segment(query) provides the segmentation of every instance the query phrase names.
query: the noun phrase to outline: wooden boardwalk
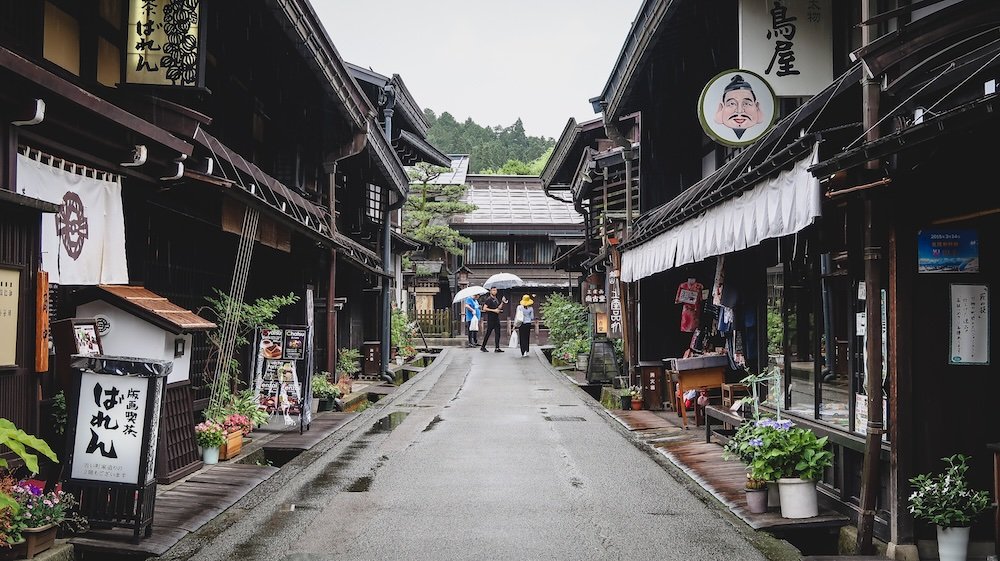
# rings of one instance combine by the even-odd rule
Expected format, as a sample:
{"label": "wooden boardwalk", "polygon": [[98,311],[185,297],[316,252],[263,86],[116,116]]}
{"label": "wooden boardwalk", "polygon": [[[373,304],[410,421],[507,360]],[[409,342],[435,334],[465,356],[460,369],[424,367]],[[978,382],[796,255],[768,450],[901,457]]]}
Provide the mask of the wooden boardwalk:
{"label": "wooden boardwalk", "polygon": [[227,463],[213,466],[191,477],[172,488],[157,495],[154,511],[152,536],[134,542],[132,529],[93,530],[83,535],[71,538],[69,542],[83,559],[99,559],[109,556],[134,556],[139,557],[160,556],[189,533],[196,530],[226,510],[262,482],[279,470],[275,467],[245,464]]}
{"label": "wooden boardwalk", "polygon": [[296,450],[303,451],[309,449],[328,436],[337,428],[343,424],[349,419],[357,414],[352,412],[324,412],[314,416],[308,430],[304,430],[301,435],[297,430],[287,431],[265,443],[262,447],[266,454],[268,450]]}

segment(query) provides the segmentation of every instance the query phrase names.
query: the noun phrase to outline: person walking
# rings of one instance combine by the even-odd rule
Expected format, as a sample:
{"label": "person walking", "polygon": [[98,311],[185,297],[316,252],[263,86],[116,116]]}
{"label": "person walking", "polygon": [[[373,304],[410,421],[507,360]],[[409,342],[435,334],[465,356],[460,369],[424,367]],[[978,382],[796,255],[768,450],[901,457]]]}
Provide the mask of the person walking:
{"label": "person walking", "polygon": [[520,301],[515,317],[515,324],[517,328],[518,340],[522,357],[528,353],[530,339],[534,318],[533,300],[525,293]]}
{"label": "person walking", "polygon": [[476,297],[470,296],[464,300],[465,317],[467,322],[468,340],[468,346],[473,347],[478,346],[478,334],[481,312],[480,305]]}
{"label": "person walking", "polygon": [[500,322],[499,315],[502,311],[503,305],[497,295],[497,287],[492,287],[489,294],[482,307],[482,311],[486,320],[486,328],[480,348],[481,352],[489,352],[486,348],[491,334],[495,334],[495,348],[494,352],[504,352],[500,347]]}

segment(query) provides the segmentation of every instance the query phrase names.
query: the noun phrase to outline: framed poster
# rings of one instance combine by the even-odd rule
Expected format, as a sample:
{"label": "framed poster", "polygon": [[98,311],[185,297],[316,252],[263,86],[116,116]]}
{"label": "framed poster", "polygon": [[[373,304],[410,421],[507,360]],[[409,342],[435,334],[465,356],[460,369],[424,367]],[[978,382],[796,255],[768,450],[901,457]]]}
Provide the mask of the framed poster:
{"label": "framed poster", "polygon": [[0,268],[0,365],[14,365],[16,360],[17,336],[20,277],[20,270]]}
{"label": "framed poster", "polygon": [[990,364],[989,349],[990,340],[989,325],[989,299],[988,286],[981,284],[962,284],[952,283],[950,287],[950,344],[949,365],[986,365]]}
{"label": "framed poster", "polygon": [[979,254],[978,235],[976,230],[968,230],[923,229],[918,232],[918,273],[979,273]]}
{"label": "framed poster", "polygon": [[88,356],[103,354],[103,351],[97,331],[96,321],[91,323],[73,323],[73,333],[76,344],[77,354]]}

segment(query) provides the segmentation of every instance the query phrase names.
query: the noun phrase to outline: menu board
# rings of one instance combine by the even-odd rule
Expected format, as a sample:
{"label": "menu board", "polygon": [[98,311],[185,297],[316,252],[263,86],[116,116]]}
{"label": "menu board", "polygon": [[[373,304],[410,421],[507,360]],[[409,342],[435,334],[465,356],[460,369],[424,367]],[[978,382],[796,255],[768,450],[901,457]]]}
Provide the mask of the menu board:
{"label": "menu board", "polygon": [[305,357],[304,350],[305,352],[306,330],[287,329],[284,333],[283,346],[283,358],[291,360],[301,360]]}
{"label": "menu board", "polygon": [[283,326],[274,329],[263,328],[258,331],[254,387],[260,404],[268,413],[284,415],[286,424],[291,424],[290,415],[301,415],[305,396],[304,385],[307,369],[306,359],[310,354],[307,346],[309,330],[301,326]]}
{"label": "menu board", "polygon": [[950,346],[949,365],[989,365],[989,305],[988,286],[977,284],[950,284],[951,313],[950,318]]}

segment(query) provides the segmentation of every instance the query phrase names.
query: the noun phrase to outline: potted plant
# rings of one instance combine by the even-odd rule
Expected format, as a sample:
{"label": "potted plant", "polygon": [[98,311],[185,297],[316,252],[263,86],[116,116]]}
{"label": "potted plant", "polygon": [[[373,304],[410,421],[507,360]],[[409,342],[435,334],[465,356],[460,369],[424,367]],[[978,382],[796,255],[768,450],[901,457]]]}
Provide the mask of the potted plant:
{"label": "potted plant", "polygon": [[629,391],[631,402],[631,410],[642,410],[642,392],[640,386],[630,386]]}
{"label": "potted plant", "polygon": [[318,399],[318,411],[334,411],[336,403],[335,400],[341,396],[341,392],[340,387],[332,383],[327,372],[319,372],[312,377],[311,386],[313,396]]}
{"label": "potted plant", "polygon": [[39,553],[48,549],[54,544],[59,527],[68,521],[79,523],[85,521],[72,510],[77,504],[74,495],[58,489],[46,492],[38,482],[22,480],[12,487],[12,495],[18,503],[17,513],[13,517],[14,525],[18,527],[24,541],[24,556],[30,559]]}
{"label": "potted plant", "polygon": [[921,474],[909,479],[915,490],[909,497],[909,510],[916,519],[921,519],[936,525],[937,531],[939,558],[943,561],[966,561],[970,527],[975,518],[991,506],[990,492],[970,489],[966,476],[970,457],[962,454],[956,454],[942,459],[948,465],[943,473],[933,474]]}
{"label": "potted plant", "polygon": [[620,408],[625,411],[631,410],[631,402],[632,394],[631,387],[627,387],[618,390],[621,402]]}
{"label": "potted plant", "polygon": [[219,423],[224,427],[226,438],[219,451],[219,460],[227,460],[236,456],[242,450],[243,437],[251,432],[253,425],[250,419],[241,413],[230,412],[223,417]]}
{"label": "potted plant", "polygon": [[207,420],[195,426],[196,443],[202,448],[202,458],[204,463],[209,465],[218,463],[219,459],[219,449],[226,441],[226,435],[225,428],[219,423],[213,420]]}
{"label": "potted plant", "polygon": [[827,437],[818,438],[813,431],[802,427],[789,426],[786,430],[778,431],[770,443],[769,453],[781,463],[778,487],[780,498],[781,515],[785,518],[810,518],[818,515],[818,505],[816,483],[826,468],[833,464],[833,454],[827,449]]}
{"label": "potted plant", "polygon": [[791,422],[764,418],[742,424],[724,447],[724,458],[728,460],[738,459],[746,465],[747,473],[747,482],[745,486],[746,496],[750,511],[754,513],[762,513],[772,506],[779,506],[777,481],[781,476],[784,460],[777,450],[777,442],[791,426]]}

